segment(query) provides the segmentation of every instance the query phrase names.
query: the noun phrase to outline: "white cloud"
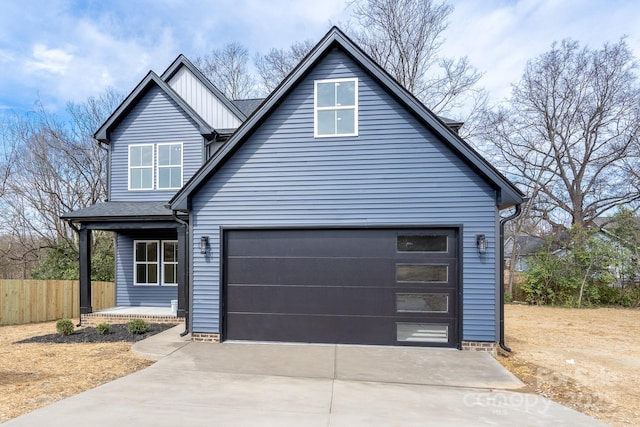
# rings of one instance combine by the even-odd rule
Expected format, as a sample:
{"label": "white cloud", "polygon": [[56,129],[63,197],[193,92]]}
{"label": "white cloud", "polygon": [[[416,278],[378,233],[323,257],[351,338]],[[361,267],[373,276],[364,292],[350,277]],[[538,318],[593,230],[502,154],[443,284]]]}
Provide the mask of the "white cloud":
{"label": "white cloud", "polygon": [[510,95],[510,84],[515,83],[520,79],[528,60],[533,59],[549,49],[554,41],[571,38],[593,48],[600,48],[604,42],[615,42],[625,34],[629,34],[628,43],[636,55],[640,54],[640,37],[638,21],[640,10],[636,1],[631,0],[611,2],[602,2],[595,0],[566,0],[561,2],[554,0],[484,0],[480,2],[473,0],[451,0],[455,8],[450,20],[445,48],[450,56],[469,56],[471,63],[485,73],[481,82],[488,90],[493,101],[503,100]]}
{"label": "white cloud", "polygon": [[[111,0],[107,2],[70,2],[63,0],[33,0],[22,6],[7,1],[0,19],[0,105],[16,105],[27,109],[39,95],[45,104],[62,109],[67,101],[83,101],[89,96],[98,94],[109,86],[128,93],[150,68],[159,73],[180,53],[192,56],[206,53],[231,41],[239,41],[254,54],[275,47],[285,48],[293,42],[308,39],[316,41],[334,24],[347,21],[347,0],[325,0],[321,2],[278,0],[220,0],[205,2],[185,2],[177,0]],[[623,34],[629,34],[628,44],[640,55],[640,26],[638,22],[639,9],[636,0],[617,0],[611,3],[593,0],[448,0],[455,8],[446,36],[445,53],[450,56],[469,56],[470,62],[486,73],[481,83],[490,91],[493,101],[509,96],[509,84],[519,80],[527,60],[547,50],[553,40],[571,37],[596,48],[606,40],[615,41]]]}
{"label": "white cloud", "polygon": [[73,55],[61,49],[51,49],[43,44],[35,44],[33,47],[32,59],[25,62],[26,70],[29,72],[34,72],[42,71],[56,74],[65,75],[69,65],[73,59]]}

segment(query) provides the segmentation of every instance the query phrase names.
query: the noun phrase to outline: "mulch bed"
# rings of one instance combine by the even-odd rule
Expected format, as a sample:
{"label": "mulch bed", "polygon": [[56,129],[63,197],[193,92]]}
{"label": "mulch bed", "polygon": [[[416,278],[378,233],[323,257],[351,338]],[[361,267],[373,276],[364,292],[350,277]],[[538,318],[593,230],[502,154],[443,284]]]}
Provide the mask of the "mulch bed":
{"label": "mulch bed", "polygon": [[35,336],[16,342],[17,344],[28,343],[39,343],[66,344],[89,343],[131,342],[136,342],[147,338],[151,336],[176,326],[172,324],[167,324],[151,323],[149,331],[143,334],[133,334],[128,331],[128,324],[116,324],[110,325],[110,333],[105,335],[100,335],[95,327],[85,327],[80,329],[76,329],[71,335],[65,336],[57,333]]}

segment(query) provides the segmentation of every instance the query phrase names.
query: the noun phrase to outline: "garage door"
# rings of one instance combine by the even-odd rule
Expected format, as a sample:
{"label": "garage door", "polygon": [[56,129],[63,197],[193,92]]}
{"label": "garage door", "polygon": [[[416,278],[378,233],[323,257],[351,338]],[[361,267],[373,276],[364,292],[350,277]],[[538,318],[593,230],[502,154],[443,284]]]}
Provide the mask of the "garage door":
{"label": "garage door", "polygon": [[289,230],[233,230],[224,232],[225,252],[223,313],[224,339],[243,340],[391,345],[458,346],[458,238],[456,229],[420,229],[402,230],[380,229],[334,229],[312,230],[293,229]]}

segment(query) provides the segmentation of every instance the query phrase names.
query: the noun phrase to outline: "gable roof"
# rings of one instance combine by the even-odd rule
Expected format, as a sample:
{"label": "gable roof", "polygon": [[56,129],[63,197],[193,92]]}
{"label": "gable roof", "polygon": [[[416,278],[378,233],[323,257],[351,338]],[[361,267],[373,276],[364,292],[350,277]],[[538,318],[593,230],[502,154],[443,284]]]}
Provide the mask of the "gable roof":
{"label": "gable roof", "polygon": [[507,208],[524,202],[524,195],[510,182],[453,131],[448,127],[446,123],[429,110],[374,61],[338,28],[334,26],[262,103],[258,110],[243,123],[220,151],[205,163],[170,201],[173,210],[189,210],[190,198],[207,180],[219,168],[226,162],[289,93],[328,52],[335,48],[340,48],[375,80],[393,95],[398,102],[414,114],[425,125],[441,137],[443,141],[478,173],[500,191],[499,208]]}
{"label": "gable roof", "polygon": [[213,128],[201,117],[172,89],[153,71],[150,71],[127,97],[123,101],[95,133],[93,138],[105,143],[109,143],[111,132],[122,120],[137,104],[153,85],[158,87],[168,96],[197,124],[199,131],[202,135],[209,135],[213,133]]}
{"label": "gable roof", "polygon": [[162,73],[161,77],[167,84],[175,74],[183,67],[187,68],[200,82],[206,86],[208,90],[234,114],[241,121],[245,121],[248,115],[235,104],[231,101],[196,67],[181,53],[166,70]]}

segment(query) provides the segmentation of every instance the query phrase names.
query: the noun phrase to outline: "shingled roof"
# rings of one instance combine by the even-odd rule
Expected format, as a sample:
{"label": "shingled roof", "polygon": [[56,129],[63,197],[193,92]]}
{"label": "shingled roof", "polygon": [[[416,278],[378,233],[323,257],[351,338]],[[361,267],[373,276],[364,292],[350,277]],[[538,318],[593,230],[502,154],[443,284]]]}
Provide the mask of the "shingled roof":
{"label": "shingled roof", "polygon": [[86,208],[74,211],[61,216],[62,219],[76,221],[88,220],[95,221],[116,219],[121,220],[159,219],[172,217],[172,211],[166,206],[166,202],[118,202],[110,201],[95,204]]}

